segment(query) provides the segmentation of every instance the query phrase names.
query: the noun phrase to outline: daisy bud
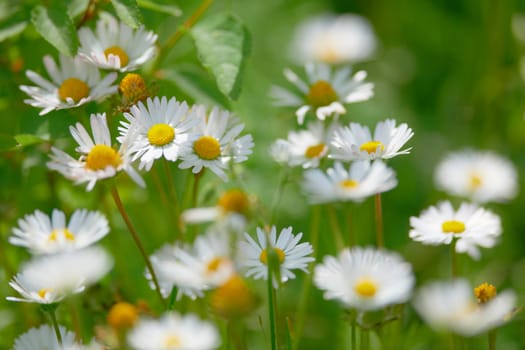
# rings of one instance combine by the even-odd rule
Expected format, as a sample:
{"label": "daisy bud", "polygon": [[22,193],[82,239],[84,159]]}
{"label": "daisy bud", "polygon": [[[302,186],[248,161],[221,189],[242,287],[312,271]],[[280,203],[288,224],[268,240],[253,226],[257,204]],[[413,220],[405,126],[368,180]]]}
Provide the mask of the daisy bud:
{"label": "daisy bud", "polygon": [[110,326],[117,330],[127,329],[133,326],[138,319],[138,315],[137,308],[133,305],[129,303],[125,302],[118,302],[112,306],[107,316],[107,321]]}

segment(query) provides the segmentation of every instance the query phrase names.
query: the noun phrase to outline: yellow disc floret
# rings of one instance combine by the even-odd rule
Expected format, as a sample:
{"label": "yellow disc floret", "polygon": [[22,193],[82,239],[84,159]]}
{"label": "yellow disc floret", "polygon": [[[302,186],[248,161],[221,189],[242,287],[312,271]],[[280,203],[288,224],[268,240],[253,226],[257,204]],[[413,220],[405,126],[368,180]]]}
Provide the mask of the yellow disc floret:
{"label": "yellow disc floret", "polygon": [[116,168],[123,162],[118,152],[111,147],[103,144],[99,144],[94,146],[90,151],[86,158],[86,162],[85,167],[90,170],[96,171],[97,170],[102,170],[109,166]]}
{"label": "yellow disc floret", "polygon": [[483,182],[481,177],[479,175],[475,174],[471,174],[470,177],[469,182],[469,186],[472,191],[476,190],[478,188],[482,185]]}
{"label": "yellow disc floret", "polygon": [[58,94],[61,100],[65,101],[70,98],[77,104],[81,99],[89,96],[90,90],[89,86],[83,81],[79,79],[75,78],[68,78],[63,81],[61,85],[58,89]]}
{"label": "yellow disc floret", "polygon": [[310,159],[319,157],[322,155],[326,148],[326,145],[322,143],[316,145],[308,147],[305,152],[305,157]]}
{"label": "yellow disc floret", "polygon": [[211,308],[215,314],[216,314],[229,319],[245,316],[255,309],[257,305],[257,298],[239,275],[233,275],[222,285],[217,288],[211,295],[210,302]]}
{"label": "yellow disc floret", "polygon": [[175,131],[173,127],[167,124],[163,123],[159,123],[152,126],[148,131],[147,136],[150,143],[155,146],[163,146],[173,141],[175,137]]}
{"label": "yellow disc floret", "polygon": [[147,89],[145,80],[138,74],[134,73],[128,73],[121,81],[119,85],[119,89],[123,96],[129,101],[136,101],[147,95]]}
{"label": "yellow disc floret", "polygon": [[109,59],[109,55],[111,55],[118,56],[120,61],[120,67],[124,67],[128,65],[129,59],[127,53],[121,47],[117,46],[112,46],[103,51],[107,59]]}
{"label": "yellow disc floret", "polygon": [[229,213],[237,213],[244,214],[248,212],[249,207],[249,203],[248,196],[242,191],[237,189],[233,189],[223,193],[219,199],[218,206],[223,209],[224,212]]}
{"label": "yellow disc floret", "polygon": [[378,146],[380,151],[384,151],[385,148],[383,143],[379,141],[368,141],[370,142],[366,142],[361,145],[360,148],[361,151],[365,151],[370,154],[376,152],[378,148]]}
{"label": "yellow disc floret", "polygon": [[194,150],[197,155],[201,158],[207,160],[212,160],[217,158],[221,154],[220,143],[214,137],[208,136],[202,136],[194,142]]}
{"label": "yellow disc floret", "polygon": [[222,265],[226,264],[229,260],[229,259],[222,257],[215,257],[209,261],[206,266],[206,272],[210,274],[218,271],[221,266]]}
{"label": "yellow disc floret", "polygon": [[477,298],[479,304],[483,304],[493,299],[496,295],[496,290],[495,286],[492,285],[485,282],[480,285],[474,289],[474,293],[476,298]]}
{"label": "yellow disc floret", "polygon": [[57,230],[53,230],[49,236],[48,240],[53,242],[57,240],[59,236],[63,236],[66,240],[70,241],[74,241],[75,239],[75,235],[70,231],[66,228],[65,229]]}
{"label": "yellow disc floret", "polygon": [[312,85],[306,97],[308,104],[315,108],[326,106],[338,100],[338,96],[336,92],[329,82],[323,80],[319,80]]}
{"label": "yellow disc floret", "polygon": [[372,297],[376,294],[377,290],[377,285],[372,279],[366,278],[361,278],[354,286],[354,291],[360,296],[366,298],[368,298]]}
{"label": "yellow disc floret", "polygon": [[165,347],[168,349],[178,349],[181,344],[180,338],[174,335],[169,335],[165,338],[164,343]]}
{"label": "yellow disc floret", "polygon": [[138,319],[138,315],[137,308],[133,305],[129,303],[125,302],[118,302],[112,306],[107,316],[107,321],[110,326],[117,330],[129,328],[133,326]]}
{"label": "yellow disc floret", "polygon": [[442,223],[442,232],[445,233],[454,233],[456,234],[461,233],[465,231],[465,224],[461,221],[454,220],[450,220]]}
{"label": "yellow disc floret", "polygon": [[350,179],[345,179],[340,182],[339,185],[345,189],[354,189],[354,188],[358,187],[359,184],[358,181],[357,181]]}
{"label": "yellow disc floret", "polygon": [[43,299],[45,298],[47,294],[52,290],[48,288],[44,288],[42,289],[41,289],[37,292],[38,296],[42,298]]}
{"label": "yellow disc floret", "polygon": [[[274,250],[277,255],[279,263],[281,264],[283,263],[285,259],[285,255],[283,251],[280,248],[274,247]],[[264,264],[267,264],[268,262],[267,249],[263,249],[260,254],[259,260]]]}

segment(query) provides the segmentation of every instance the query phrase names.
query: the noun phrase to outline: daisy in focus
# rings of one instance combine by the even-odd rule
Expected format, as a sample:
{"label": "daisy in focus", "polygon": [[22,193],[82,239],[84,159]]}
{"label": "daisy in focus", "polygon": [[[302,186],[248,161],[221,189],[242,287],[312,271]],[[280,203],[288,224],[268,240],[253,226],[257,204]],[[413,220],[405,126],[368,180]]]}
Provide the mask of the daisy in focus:
{"label": "daisy in focus", "polygon": [[99,70],[92,65],[82,60],[78,57],[72,58],[60,54],[58,66],[51,56],[48,55],[43,58],[44,65],[51,80],[50,81],[33,71],[29,70],[26,73],[27,77],[38,86],[29,86],[23,85],[19,88],[31,97],[23,102],[37,108],[43,108],[38,115],[44,115],[54,110],[73,108],[80,106],[92,101],[100,101],[109,96],[116,93],[119,88],[115,85],[110,85],[117,79],[117,74],[113,73],[107,74],[102,80]]}
{"label": "daisy in focus", "polygon": [[489,151],[484,151],[465,150],[451,153],[445,157],[443,161],[437,166],[434,177],[436,185],[438,188],[450,194],[467,198],[475,202],[481,203],[490,202],[505,202],[515,197],[518,191],[518,175],[515,166],[507,159]]}
{"label": "daisy in focus", "polygon": [[318,61],[330,64],[338,64],[350,62],[357,62],[365,60],[369,58],[373,55],[377,45],[377,40],[370,22],[364,17],[353,14],[334,15],[332,14],[326,14],[310,18],[300,24],[295,33],[292,45],[293,49],[293,58],[301,63],[313,61]]}
{"label": "daisy in focus", "polygon": [[160,319],[141,319],[128,335],[128,342],[134,350],[166,350],[181,349],[210,350],[218,348],[220,344],[220,337],[218,331],[211,323],[201,320],[192,314],[181,316],[174,312],[171,312],[163,314]]}
{"label": "daisy in focus", "polygon": [[419,217],[410,217],[410,223],[411,229],[409,233],[409,237],[416,241],[429,245],[451,244],[455,239],[456,243],[455,250],[459,253],[466,253],[476,260],[481,257],[479,247],[489,248],[494,246],[502,232],[500,217],[490,211],[473,204],[463,203],[456,212],[449,201],[444,201],[423,211]]}
{"label": "daisy in focus", "polygon": [[326,172],[320,169],[311,169],[304,172],[304,179],[302,185],[303,190],[306,194],[310,203],[315,204],[342,201],[361,201],[370,196],[380,193],[388,191],[397,186],[397,181],[395,172],[382,161],[378,160],[372,162],[366,161],[359,161],[351,163],[348,172],[340,162],[335,162],[333,168],[329,168]]}
{"label": "daisy in focus", "polygon": [[133,138],[133,133],[128,133],[126,138],[123,141],[118,151],[112,147],[110,133],[107,123],[105,113],[101,114],[92,114],[90,119],[93,136],[92,138],[80,123],[70,127],[71,134],[79,146],[75,150],[81,154],[80,159],[75,159],[66,153],[54,147],[52,149],[51,160],[47,164],[48,168],[59,172],[68,179],[73,180],[76,184],[87,183],[87,191],[91,191],[95,185],[97,181],[113,177],[123,169],[137,184],[144,187],[145,185],[141,177],[131,165],[131,158],[129,144]]}
{"label": "daisy in focus", "polygon": [[20,272],[13,278],[9,284],[14,289],[23,297],[7,297],[8,301],[31,302],[43,304],[48,304],[57,303],[69,295],[79,293],[85,290],[86,287],[97,282],[106,274],[110,271],[113,263],[111,257],[103,249],[95,247],[91,247],[81,250],[38,257],[31,260],[23,265]]}
{"label": "daisy in focus", "polygon": [[325,257],[323,263],[316,266],[314,272],[314,283],[319,289],[324,290],[324,299],[336,299],[348,307],[362,311],[377,310],[390,305],[404,303],[410,298],[415,281],[410,264],[404,261],[397,253],[371,248],[356,247],[351,249],[345,249],[339,253],[338,257],[329,256]]}
{"label": "daisy in focus", "polygon": [[66,327],[60,326],[59,328],[62,338],[62,344],[59,344],[56,337],[54,329],[47,325],[43,325],[37,328],[33,328],[16,338],[14,343],[13,350],[85,350],[82,346],[75,341],[76,336],[73,332],[66,330]]}
{"label": "daisy in focus", "polygon": [[78,55],[92,64],[100,68],[116,70],[123,72],[135,70],[154,56],[155,52],[155,43],[158,36],[151,31],[148,31],[141,27],[135,30],[123,23],[118,21],[113,17],[108,15],[97,21],[95,33],[88,27],[81,28],[78,33],[80,44]]}
{"label": "daisy in focus", "polygon": [[[314,252],[311,244],[307,242],[299,243],[303,234],[299,233],[295,235],[292,232],[292,227],[282,229],[278,237],[276,231],[276,227],[272,226],[268,235],[262,228],[256,227],[258,243],[249,235],[245,233],[245,241],[238,242],[238,248],[240,255],[240,264],[246,268],[245,275],[248,277],[253,276],[254,279],[268,279],[268,249],[274,249],[279,262],[281,282],[283,283],[290,279],[294,279],[295,275],[292,270],[299,269],[306,273],[308,264],[315,260],[310,255]],[[274,279],[274,288],[279,284]]]}
{"label": "daisy in focus", "polygon": [[505,291],[497,295],[494,286],[484,283],[473,290],[468,281],[461,279],[448,282],[435,282],[420,288],[414,300],[414,306],[423,319],[434,329],[440,331],[449,331],[467,337],[478,335],[501,325],[509,320],[516,304],[516,295],[511,291]]}
{"label": "daisy in focus", "polygon": [[388,119],[378,123],[372,136],[368,127],[356,123],[352,123],[347,127],[340,127],[334,131],[332,143],[332,152],[328,157],[345,161],[355,160],[378,159],[376,158],[389,159],[396,156],[410,153],[411,148],[400,150],[408,140],[410,140],[414,134],[405,122],[396,127],[396,121],[392,119]]}
{"label": "daisy in focus", "polygon": [[109,233],[109,227],[107,219],[99,212],[95,211],[79,210],[75,210],[71,216],[69,223],[66,226],[66,218],[64,212],[54,208],[51,217],[40,211],[36,210],[33,214],[27,215],[23,218],[18,220],[18,227],[13,229],[13,235],[8,239],[11,244],[25,247],[35,254],[50,254],[70,250],[76,250],[84,248],[100,240]]}
{"label": "daisy in focus", "polygon": [[350,68],[343,68],[333,72],[328,65],[308,63],[305,67],[307,79],[303,80],[295,73],[288,68],[284,72],[286,79],[296,88],[293,92],[277,86],[272,87],[271,96],[274,100],[275,105],[282,106],[297,107],[296,114],[299,124],[303,124],[307,113],[310,111],[314,113],[319,120],[324,120],[328,117],[335,115],[336,116],[346,113],[345,104],[363,101],[370,99],[373,95],[373,84],[363,82],[368,74],[364,71],[358,71],[353,76]]}
{"label": "daisy in focus", "polygon": [[122,121],[119,128],[120,136],[116,139],[120,142],[126,139],[131,128],[133,128],[133,135],[131,143],[129,147],[129,152],[133,155],[132,161],[140,159],[139,169],[144,168],[149,171],[152,166],[154,161],[163,157],[167,160],[172,161],[176,161],[179,157],[181,146],[185,143],[189,141],[192,128],[199,120],[187,118],[188,107],[185,102],[179,102],[174,98],[167,99],[166,97],[159,98],[155,97],[154,99],[148,98],[145,104],[141,102],[131,107],[130,113],[123,113],[127,121]]}
{"label": "daisy in focus", "polygon": [[251,154],[254,145],[252,135],[239,136],[244,128],[244,124],[226,110],[222,110],[216,107],[207,115],[205,106],[195,105],[191,109],[187,119],[197,119],[198,123],[194,128],[191,142],[185,143],[181,149],[181,153],[180,157],[182,161],[178,167],[182,169],[192,168],[194,174],[200,173],[203,168],[208,168],[226,182],[227,178],[225,170],[228,168],[230,162],[238,163],[247,160],[247,156]]}

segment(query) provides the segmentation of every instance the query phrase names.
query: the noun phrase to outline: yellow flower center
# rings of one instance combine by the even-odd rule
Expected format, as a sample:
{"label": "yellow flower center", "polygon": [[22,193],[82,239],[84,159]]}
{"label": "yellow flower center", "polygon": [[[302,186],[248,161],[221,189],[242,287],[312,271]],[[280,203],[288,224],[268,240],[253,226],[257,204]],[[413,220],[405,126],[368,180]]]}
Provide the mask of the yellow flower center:
{"label": "yellow flower center", "polygon": [[327,47],[323,47],[322,51],[318,54],[319,59],[324,62],[331,64],[335,64],[341,60],[341,58],[337,50],[332,49],[334,48]]}
{"label": "yellow flower center", "polygon": [[123,96],[128,100],[133,102],[138,100],[147,95],[147,91],[146,84],[143,78],[139,74],[133,73],[128,73],[121,81],[119,85],[119,89]]}
{"label": "yellow flower center", "polygon": [[68,78],[63,81],[61,85],[58,89],[58,94],[61,100],[66,101],[69,97],[75,102],[79,102],[83,98],[89,97],[90,90],[89,86],[83,81],[79,79],[75,78]]}
{"label": "yellow flower center", "polygon": [[359,186],[359,182],[351,179],[345,179],[340,182],[339,185],[345,189],[353,189]]}
{"label": "yellow flower center", "polygon": [[164,343],[165,347],[169,348],[173,348],[173,349],[177,348],[181,345],[181,341],[180,340],[177,336],[171,335],[170,335],[166,337]]}
{"label": "yellow flower center", "polygon": [[483,304],[493,299],[496,295],[496,290],[495,286],[492,285],[485,282],[480,285],[474,289],[474,293],[477,299],[479,304]]}
{"label": "yellow flower center", "polygon": [[212,309],[214,313],[227,318],[234,318],[244,316],[251,312],[257,305],[257,301],[256,297],[246,284],[241,277],[237,275],[234,275],[220,286],[211,294],[210,303]]}
{"label": "yellow flower center", "polygon": [[211,260],[208,263],[206,267],[206,272],[211,274],[218,271],[221,265],[222,265],[228,261],[228,259],[223,257],[216,257]]}
{"label": "yellow flower center", "polygon": [[40,290],[37,293],[39,297],[44,298],[45,298],[47,294],[52,290],[48,288],[44,288]]}
{"label": "yellow flower center", "polygon": [[175,137],[175,131],[173,127],[167,124],[163,123],[159,123],[152,126],[149,130],[147,134],[148,139],[150,143],[155,146],[163,146],[172,142]]}
{"label": "yellow flower center", "polygon": [[470,176],[469,183],[470,189],[473,191],[480,187],[481,186],[483,182],[481,177],[476,174],[471,174]]}
{"label": "yellow flower center", "polygon": [[313,158],[320,157],[326,148],[325,144],[321,143],[320,144],[308,147],[306,151],[305,152],[305,157],[308,158],[312,159]]}
{"label": "yellow flower center", "polygon": [[132,327],[135,323],[138,318],[137,308],[133,305],[126,302],[119,302],[112,306],[107,316],[107,323],[115,329],[123,329]]}
{"label": "yellow flower center", "polygon": [[[279,248],[275,247],[274,250],[277,255],[279,263],[281,264],[283,263],[285,259],[285,255],[283,251]],[[260,254],[259,260],[264,264],[268,264],[267,250],[265,249],[264,248]]]}
{"label": "yellow flower center", "polygon": [[453,233],[457,234],[461,233],[465,231],[465,225],[463,222],[455,220],[449,220],[451,221],[446,221],[442,223],[442,232],[445,233]]}
{"label": "yellow flower center", "polygon": [[319,80],[312,85],[306,97],[308,104],[315,108],[326,106],[338,100],[338,96],[336,92],[329,82],[323,80]]}
{"label": "yellow flower center", "polygon": [[233,189],[225,192],[220,197],[218,202],[218,206],[222,208],[225,212],[229,213],[233,212],[235,213],[239,213],[243,214],[247,212],[249,208],[249,203],[248,196],[242,191],[237,189]]}
{"label": "yellow flower center", "polygon": [[116,168],[123,162],[118,152],[111,147],[103,144],[99,144],[94,146],[90,151],[86,159],[86,163],[85,167],[90,170],[102,170],[109,166]]}
{"label": "yellow flower center", "polygon": [[215,159],[219,156],[221,152],[220,148],[220,144],[214,137],[208,136],[202,136],[194,142],[194,150],[197,155],[201,158],[207,160],[211,160]]}
{"label": "yellow flower center", "polygon": [[354,286],[354,291],[360,296],[366,298],[368,298],[372,297],[376,294],[377,290],[377,285],[372,279],[366,278],[361,278]]}
{"label": "yellow flower center", "polygon": [[361,151],[365,151],[370,154],[373,153],[375,153],[378,148],[378,146],[380,151],[384,151],[384,147],[385,148],[383,143],[379,141],[368,141],[370,142],[366,142],[361,145],[360,148]]}
{"label": "yellow flower center", "polygon": [[109,59],[109,55],[114,55],[119,57],[120,61],[120,67],[124,67],[128,64],[129,60],[128,56],[124,50],[121,47],[117,46],[113,46],[108,48],[104,51],[104,53],[107,59]]}
{"label": "yellow flower center", "polygon": [[57,230],[53,230],[49,236],[48,240],[52,242],[55,242],[61,234],[66,240],[70,241],[74,241],[75,239],[75,235],[70,231],[66,228],[66,229]]}

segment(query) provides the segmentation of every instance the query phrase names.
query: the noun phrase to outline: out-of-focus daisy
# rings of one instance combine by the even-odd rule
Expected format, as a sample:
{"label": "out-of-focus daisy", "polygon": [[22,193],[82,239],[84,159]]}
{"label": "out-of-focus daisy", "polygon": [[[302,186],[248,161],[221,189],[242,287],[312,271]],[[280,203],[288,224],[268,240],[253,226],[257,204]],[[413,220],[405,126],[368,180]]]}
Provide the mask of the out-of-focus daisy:
{"label": "out-of-focus daisy", "polygon": [[380,309],[386,306],[406,302],[410,297],[415,281],[410,264],[404,261],[397,253],[371,248],[356,247],[351,249],[345,249],[339,253],[338,257],[329,256],[325,257],[323,263],[315,267],[314,274],[314,282],[317,287],[325,292],[324,299],[334,299],[338,300],[348,307],[363,311]]}
{"label": "out-of-focus daisy", "polygon": [[479,203],[492,202],[505,202],[515,197],[518,191],[518,177],[516,169],[510,161],[490,151],[484,151],[464,150],[451,153],[445,157],[443,161],[437,166],[435,173],[435,183],[438,188],[445,191],[450,194],[468,198],[473,201]]}
{"label": "out-of-focus daisy", "polygon": [[62,338],[62,344],[59,344],[54,329],[47,325],[43,325],[38,328],[33,328],[21,335],[16,339],[12,350],[83,350],[83,347],[75,341],[75,333],[68,331],[64,326],[59,326],[59,330]]}
{"label": "out-of-focus daisy", "polygon": [[125,330],[135,325],[137,321],[139,316],[137,307],[129,303],[125,302],[118,302],[112,306],[108,313],[106,318],[109,325],[114,329],[118,331],[121,330]]}
{"label": "out-of-focus daisy", "polygon": [[79,123],[74,126],[70,126],[70,131],[73,137],[79,145],[75,150],[81,154],[80,159],[75,159],[66,153],[54,147],[52,149],[51,160],[46,164],[49,168],[57,171],[67,178],[74,181],[78,184],[87,182],[87,191],[92,190],[97,181],[115,176],[119,171],[124,170],[138,185],[145,186],[141,177],[131,165],[131,158],[129,144],[135,135],[129,131],[118,151],[112,147],[110,133],[107,123],[105,113],[102,114],[92,114],[90,119],[93,139],[88,133],[84,127]]}
{"label": "out-of-focus daisy", "polygon": [[314,168],[318,167],[320,162],[328,153],[329,147],[328,143],[332,132],[332,127],[327,128],[326,131],[322,122],[318,121],[309,123],[307,130],[293,131],[289,132],[287,140],[281,139],[277,140],[271,147],[270,152],[277,162],[286,163],[290,166],[297,166],[301,165],[304,168]]}
{"label": "out-of-focus daisy", "polygon": [[122,22],[117,21],[113,16],[106,16],[97,22],[95,32],[86,27],[81,28],[78,33],[80,44],[78,55],[82,58],[99,67],[106,69],[114,69],[122,72],[134,70],[152,58],[155,53],[155,43],[158,36],[151,31],[146,30],[142,27],[134,30]]}
{"label": "out-of-focus daisy", "polygon": [[170,161],[176,161],[180,153],[181,145],[189,141],[191,129],[199,121],[196,119],[186,118],[188,107],[186,102],[179,102],[174,98],[168,99],[165,97],[160,98],[156,97],[154,99],[148,98],[145,105],[141,102],[131,108],[130,113],[123,113],[128,122],[121,122],[119,141],[124,140],[132,127],[134,135],[132,139],[129,151],[133,156],[132,160],[140,159],[140,164],[139,168],[145,168],[149,171],[155,160],[163,157]]}
{"label": "out-of-focus daisy", "polygon": [[449,244],[456,239],[456,251],[460,253],[466,253],[475,259],[480,259],[480,254],[479,247],[489,248],[494,246],[502,232],[501,222],[499,217],[495,214],[474,204],[462,203],[456,212],[449,201],[444,201],[423,211],[419,217],[411,217],[410,220],[411,229],[409,233],[410,238],[421,243],[431,245]]}
{"label": "out-of-focus daisy", "polygon": [[228,319],[236,319],[250,314],[258,305],[258,299],[242,278],[237,274],[233,274],[229,279],[212,291],[210,298],[210,305],[213,313]]}
{"label": "out-of-focus daisy", "polygon": [[511,291],[505,291],[497,295],[493,294],[482,303],[477,297],[482,290],[478,290],[475,295],[468,281],[461,279],[443,282],[435,282],[420,288],[414,300],[414,306],[423,319],[434,329],[442,331],[448,331],[468,337],[482,333],[499,326],[509,320],[516,302],[516,295]]}
{"label": "out-of-focus daisy", "polygon": [[201,320],[192,314],[181,316],[174,312],[165,313],[160,319],[141,319],[128,335],[128,341],[132,348],[138,350],[163,350],[184,349],[207,350],[216,349],[220,344],[220,339],[219,334],[215,327],[209,322]]}
{"label": "out-of-focus daisy", "polygon": [[299,124],[303,124],[306,114],[311,110],[319,120],[324,120],[328,117],[334,115],[340,115],[347,112],[343,104],[364,101],[370,99],[373,95],[373,84],[363,82],[367,75],[366,71],[358,71],[353,76],[351,68],[343,68],[333,72],[328,65],[308,63],[305,67],[307,77],[306,81],[302,79],[290,69],[286,69],[284,72],[286,79],[295,86],[296,91],[292,91],[276,86],[272,87],[271,95],[276,105],[281,106],[297,107],[296,114]]}
{"label": "out-of-focus daisy", "polygon": [[18,220],[18,227],[13,229],[13,235],[9,240],[12,244],[26,247],[32,252],[38,254],[45,254],[54,253],[67,250],[74,250],[84,248],[96,242],[109,233],[109,227],[107,219],[100,213],[95,211],[88,211],[84,209],[74,211],[70,219],[69,224],[66,225],[66,218],[64,212],[54,208],[51,217],[38,210]]}
{"label": "out-of-focus daisy", "polygon": [[403,146],[414,134],[405,122],[396,127],[396,121],[392,119],[388,119],[378,123],[372,136],[368,127],[355,123],[350,123],[349,127],[341,127],[334,130],[333,138],[331,143],[332,151],[329,157],[346,161],[353,160],[377,159],[378,158],[389,159],[399,155],[410,153],[411,148],[400,150]]}
{"label": "out-of-focus daisy", "polygon": [[[252,276],[256,279],[268,279],[268,249],[274,249],[279,261],[280,269],[281,282],[285,282],[289,279],[295,278],[295,274],[291,271],[297,269],[307,272],[307,264],[315,260],[310,255],[314,252],[311,244],[307,242],[299,243],[303,234],[299,233],[295,235],[292,232],[292,227],[283,228],[277,238],[276,227],[272,226],[268,235],[265,232],[262,228],[256,227],[258,243],[247,233],[244,234],[246,240],[238,243],[240,255],[240,264],[246,268],[246,277]],[[277,285],[276,280],[274,280],[274,285]],[[267,240],[267,235],[270,241]]]}
{"label": "out-of-focus daisy", "polygon": [[81,292],[88,286],[95,283],[105,275],[112,268],[112,259],[103,249],[95,247],[91,247],[81,250],[51,255],[41,256],[33,259],[22,266],[21,271],[9,283],[12,288],[14,288],[23,298],[11,297],[6,298],[12,301],[32,302],[44,304],[49,304],[58,302],[69,295]]}
{"label": "out-of-focus daisy", "polygon": [[332,14],[324,14],[306,20],[300,24],[295,33],[292,45],[293,49],[293,59],[302,63],[313,61],[318,61],[333,64],[338,64],[348,62],[356,62],[366,60],[372,56],[377,46],[377,41],[372,27],[366,18],[353,14],[334,15]]}
{"label": "out-of-focus daisy", "polygon": [[39,114],[43,115],[55,110],[78,107],[91,101],[99,101],[112,94],[116,93],[118,88],[116,85],[111,85],[117,78],[117,73],[111,73],[101,79],[99,70],[90,64],[82,60],[78,57],[72,58],[62,55],[59,58],[59,67],[55,62],[51,56],[47,55],[43,59],[45,67],[52,81],[50,81],[33,71],[29,70],[26,73],[27,77],[38,86],[28,86],[24,85],[20,86],[21,90],[28,94],[31,98],[24,101],[26,103],[34,107],[43,108]]}
{"label": "out-of-focus daisy", "polygon": [[181,148],[181,153],[180,157],[183,161],[178,165],[182,169],[192,168],[192,173],[198,173],[204,168],[208,168],[225,181],[227,178],[225,171],[231,161],[238,163],[246,160],[248,155],[252,154],[253,140],[250,134],[239,137],[239,135],[244,128],[244,124],[226,110],[222,110],[216,107],[214,107],[207,117],[205,106],[195,105],[191,109],[187,119],[198,119],[199,123],[195,127],[191,142],[185,143]]}
{"label": "out-of-focus daisy", "polygon": [[333,168],[329,168],[326,173],[320,169],[312,169],[305,171],[304,175],[303,188],[307,195],[310,203],[323,203],[339,201],[361,201],[368,197],[378,193],[386,192],[398,185],[395,172],[379,159],[372,162],[368,161],[358,161],[351,164],[348,171],[343,166],[340,162],[335,162]]}

